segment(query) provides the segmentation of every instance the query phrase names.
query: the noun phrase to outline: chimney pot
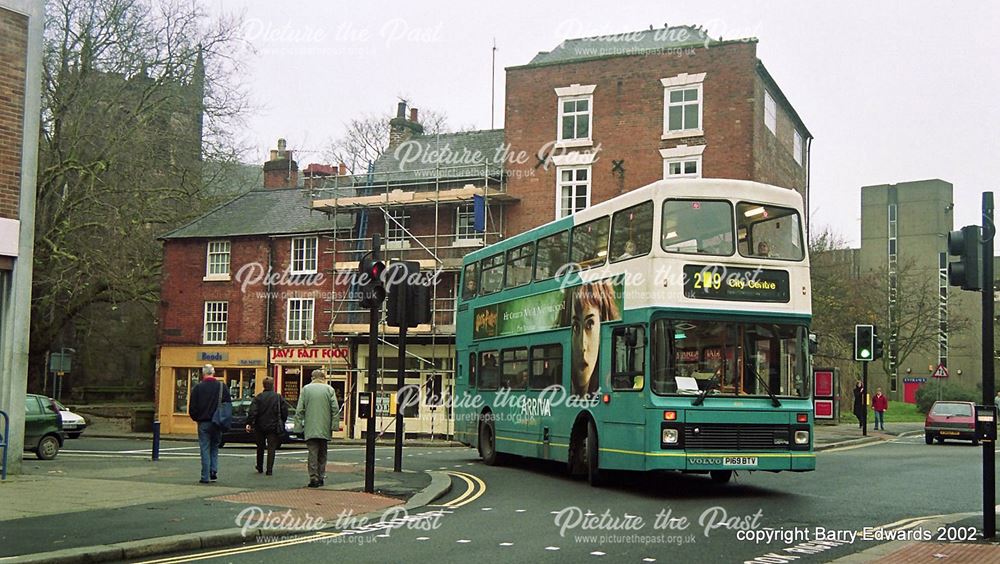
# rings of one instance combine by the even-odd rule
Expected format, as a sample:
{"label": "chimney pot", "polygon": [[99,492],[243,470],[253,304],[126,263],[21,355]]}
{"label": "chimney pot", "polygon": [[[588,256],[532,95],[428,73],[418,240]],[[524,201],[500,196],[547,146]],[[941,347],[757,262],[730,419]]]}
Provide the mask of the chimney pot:
{"label": "chimney pot", "polygon": [[340,162],[338,166],[338,174],[341,176],[345,176],[347,173],[346,164],[342,162]]}
{"label": "chimney pot", "polygon": [[278,150],[279,153],[284,153],[284,152],[286,148],[286,140],[282,138],[279,138],[277,142]]}
{"label": "chimney pot", "polygon": [[418,122],[418,109],[416,108],[411,108],[410,111],[410,121],[414,122]]}
{"label": "chimney pot", "polygon": [[397,117],[401,118],[405,118],[406,106],[406,101],[402,101],[398,103],[397,110]]}

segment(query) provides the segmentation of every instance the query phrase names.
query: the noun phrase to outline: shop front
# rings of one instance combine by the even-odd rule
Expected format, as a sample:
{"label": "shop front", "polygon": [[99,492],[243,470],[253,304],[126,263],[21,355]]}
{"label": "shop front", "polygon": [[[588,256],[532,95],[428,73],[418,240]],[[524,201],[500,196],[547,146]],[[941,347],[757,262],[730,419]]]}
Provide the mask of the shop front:
{"label": "shop front", "polygon": [[[404,433],[408,436],[434,437],[453,436],[454,425],[450,399],[454,385],[454,344],[444,344],[407,344],[407,357],[404,363],[404,385],[401,395],[397,384],[399,360],[397,347],[381,345],[378,350],[379,358],[376,365],[377,383],[375,391],[376,429],[379,434],[388,437],[394,434],[396,409],[402,410],[404,421]],[[369,364],[367,342],[359,341],[358,352],[358,364],[361,381],[358,387],[361,391],[367,391],[367,368]],[[363,438],[366,425],[362,422],[354,422],[352,438]],[[352,395],[352,404],[356,405],[358,395],[356,390]]]}
{"label": "shop front", "polygon": [[311,381],[311,373],[318,368],[325,372],[327,383],[333,387],[342,410],[341,417],[341,429],[332,436],[341,438],[346,437],[353,406],[349,402],[345,404],[345,398],[350,398],[353,384],[350,369],[350,351],[346,346],[325,346],[293,347],[270,347],[269,356],[272,374],[276,384],[275,389],[288,401],[294,405],[298,403],[300,389]]}
{"label": "shop front", "polygon": [[191,391],[200,381],[202,367],[206,364],[214,365],[216,377],[225,382],[234,400],[250,399],[263,389],[263,379],[267,374],[266,360],[268,351],[266,347],[242,346],[165,346],[161,347],[159,353],[156,402],[157,416],[161,423],[161,432],[165,434],[197,434],[196,424],[188,417],[188,407]]}

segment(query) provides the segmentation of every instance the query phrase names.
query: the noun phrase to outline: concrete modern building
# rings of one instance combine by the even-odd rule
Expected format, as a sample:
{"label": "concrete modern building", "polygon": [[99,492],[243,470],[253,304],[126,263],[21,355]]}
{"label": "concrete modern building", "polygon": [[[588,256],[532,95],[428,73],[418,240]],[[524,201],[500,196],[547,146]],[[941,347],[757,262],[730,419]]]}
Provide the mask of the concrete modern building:
{"label": "concrete modern building", "polygon": [[44,2],[32,0],[0,0],[0,133],[0,409],[10,416],[10,428],[0,430],[9,432],[8,473],[19,473],[22,455],[26,392],[34,231],[35,202],[39,121],[41,113],[42,38],[44,18]]}
{"label": "concrete modern building", "polygon": [[[892,184],[862,187],[861,249],[855,254],[858,274],[877,272],[886,274],[876,279],[886,284],[883,325],[878,328],[885,343],[888,372],[883,372],[879,363],[873,363],[871,375],[875,380],[869,386],[882,385],[892,400],[912,400],[917,388],[930,379],[939,365],[947,367],[950,381],[972,389],[981,381],[981,339],[980,294],[947,286],[947,234],[958,227],[954,225],[953,186],[945,180],[932,179]],[[922,331],[923,337],[904,357],[897,339],[902,335],[914,335],[908,324],[927,324],[938,331]],[[978,205],[977,201],[962,204]]]}

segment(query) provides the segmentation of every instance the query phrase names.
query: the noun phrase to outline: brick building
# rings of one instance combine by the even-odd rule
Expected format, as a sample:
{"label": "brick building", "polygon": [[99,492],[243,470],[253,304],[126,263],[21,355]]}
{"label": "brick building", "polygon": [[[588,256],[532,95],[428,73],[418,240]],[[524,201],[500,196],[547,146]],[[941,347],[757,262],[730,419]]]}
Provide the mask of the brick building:
{"label": "brick building", "polygon": [[271,372],[285,396],[293,403],[312,369],[325,367],[342,400],[347,388],[347,350],[327,339],[321,330],[330,324],[332,296],[339,289],[326,273],[332,269],[335,256],[324,251],[328,237],[350,229],[350,216],[334,216],[310,210],[311,193],[299,185],[297,164],[281,139],[264,166],[264,185],[242,195],[165,236],[158,339],[157,410],[165,432],[193,433],[196,427],[186,414],[190,390],[199,380],[201,366],[211,362],[226,381],[234,398],[245,398],[261,391],[263,378]]}
{"label": "brick building", "polygon": [[[10,415],[13,421],[21,421],[25,414],[31,289],[39,118],[41,114],[41,70],[44,3],[25,0],[0,0],[0,409]],[[11,425],[7,453],[10,474],[19,472],[22,454],[24,425]]]}
{"label": "brick building", "polygon": [[808,202],[810,133],[756,54],[756,40],[717,41],[709,39],[700,28],[678,27],[593,38],[566,40],[550,52],[540,52],[526,65],[507,68],[505,126],[505,138],[511,155],[527,156],[526,162],[509,169],[508,193],[520,202],[511,206],[505,234],[518,233],[627,191],[671,176],[724,178],[752,180],[798,190]]}

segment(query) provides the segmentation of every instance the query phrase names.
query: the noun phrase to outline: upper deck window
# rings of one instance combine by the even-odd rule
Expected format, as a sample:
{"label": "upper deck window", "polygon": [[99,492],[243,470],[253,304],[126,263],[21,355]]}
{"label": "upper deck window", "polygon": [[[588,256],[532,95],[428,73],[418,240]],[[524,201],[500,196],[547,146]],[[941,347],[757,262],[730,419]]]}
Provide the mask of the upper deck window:
{"label": "upper deck window", "polygon": [[667,252],[676,253],[724,256],[732,255],[734,251],[733,222],[733,209],[730,202],[715,200],[667,200],[663,206],[661,241],[662,248]]}
{"label": "upper deck window", "polygon": [[504,276],[504,260],[505,254],[503,252],[482,260],[480,287],[479,289],[481,294],[488,294],[496,292],[502,289]]}
{"label": "upper deck window", "polygon": [[653,217],[653,204],[650,200],[615,213],[612,222],[610,250],[611,261],[615,262],[648,254],[652,245]]}
{"label": "upper deck window", "polygon": [[739,239],[739,251],[742,256],[753,258],[766,258],[784,260],[802,260],[804,256],[804,247],[802,243],[802,227],[798,212],[794,209],[746,202],[740,202],[737,206],[737,223]]}
{"label": "upper deck window", "polygon": [[465,265],[463,275],[462,298],[464,300],[468,300],[472,298],[477,294],[478,288],[478,262]]}
{"label": "upper deck window", "polygon": [[608,253],[608,239],[610,222],[608,215],[577,226],[572,229],[571,242],[571,253],[572,261],[582,269],[590,268],[605,264]]}
{"label": "upper deck window", "polygon": [[552,277],[568,262],[569,244],[569,232],[565,230],[543,238],[538,241],[534,280],[544,280]]}

